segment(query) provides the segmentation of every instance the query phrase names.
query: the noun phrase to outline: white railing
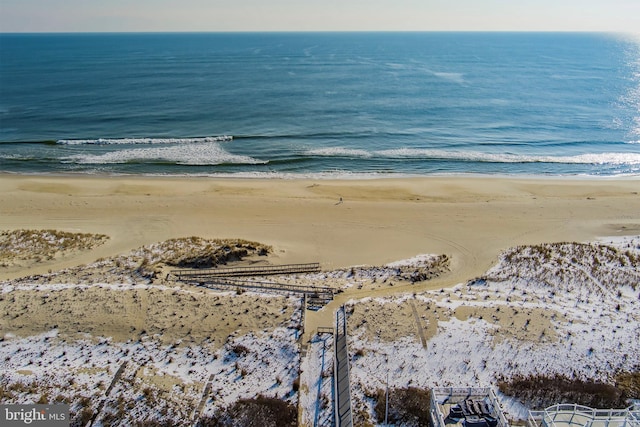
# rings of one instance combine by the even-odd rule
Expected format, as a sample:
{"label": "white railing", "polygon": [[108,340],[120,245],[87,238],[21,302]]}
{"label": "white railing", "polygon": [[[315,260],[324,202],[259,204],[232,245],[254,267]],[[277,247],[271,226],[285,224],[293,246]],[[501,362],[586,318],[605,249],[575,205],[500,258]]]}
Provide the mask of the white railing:
{"label": "white railing", "polygon": [[624,409],[596,409],[581,405],[575,404],[557,404],[540,411],[530,411],[528,419],[530,427],[535,427],[540,425],[548,427],[558,427],[558,425],[574,425],[584,427],[592,427],[596,422],[598,426],[607,427],[640,427],[640,411],[634,410],[632,407]]}

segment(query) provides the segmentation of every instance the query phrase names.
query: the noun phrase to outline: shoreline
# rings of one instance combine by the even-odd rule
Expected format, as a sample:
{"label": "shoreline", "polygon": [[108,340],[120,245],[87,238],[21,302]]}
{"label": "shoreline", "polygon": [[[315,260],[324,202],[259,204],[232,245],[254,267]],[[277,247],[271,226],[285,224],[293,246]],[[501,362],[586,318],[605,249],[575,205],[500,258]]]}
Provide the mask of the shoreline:
{"label": "shoreline", "polygon": [[640,180],[640,174],[599,175],[577,174],[569,174],[565,175],[551,174],[541,175],[518,173],[511,174],[507,173],[450,172],[411,174],[412,173],[352,172],[337,173],[333,172],[321,172],[305,174],[301,173],[265,172],[192,174],[115,173],[61,172],[18,172],[0,171],[0,180],[4,177],[41,177],[64,178],[91,178],[154,179],[191,179],[198,180],[202,179],[217,180],[260,180],[271,181],[276,180],[289,181],[308,180],[331,181],[356,181],[426,179],[462,179],[466,178],[532,180],[589,180],[597,181],[604,180]]}
{"label": "shoreline", "polygon": [[75,256],[14,273],[0,272],[0,280],[91,262],[101,257],[118,254],[144,245],[177,237],[242,238],[274,246],[273,263],[320,262],[325,270],[360,265],[378,265],[427,253],[451,255],[453,271],[441,279],[452,285],[475,277],[488,269],[502,250],[522,244],[561,241],[584,241],[603,236],[640,234],[640,178],[565,178],[437,177],[361,179],[263,179],[187,177],[0,175],[0,229],[52,229],[105,234],[111,237],[105,245]]}

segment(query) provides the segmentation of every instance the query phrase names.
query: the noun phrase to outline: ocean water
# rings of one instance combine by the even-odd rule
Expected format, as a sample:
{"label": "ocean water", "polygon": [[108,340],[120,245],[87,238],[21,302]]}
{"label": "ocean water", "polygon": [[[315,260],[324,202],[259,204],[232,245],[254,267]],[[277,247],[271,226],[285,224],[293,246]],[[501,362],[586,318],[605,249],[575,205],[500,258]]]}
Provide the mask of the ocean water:
{"label": "ocean water", "polygon": [[640,38],[616,34],[556,33],[195,33],[179,34],[0,34],[0,173],[126,174],[297,177],[366,177],[442,174],[640,176]]}

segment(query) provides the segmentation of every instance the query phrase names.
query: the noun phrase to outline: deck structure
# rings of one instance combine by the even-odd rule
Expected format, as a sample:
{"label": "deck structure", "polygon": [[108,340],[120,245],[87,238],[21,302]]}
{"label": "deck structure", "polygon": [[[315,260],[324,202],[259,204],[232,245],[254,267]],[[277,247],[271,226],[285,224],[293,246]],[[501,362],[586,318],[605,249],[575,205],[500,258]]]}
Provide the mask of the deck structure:
{"label": "deck structure", "polygon": [[501,410],[494,392],[491,388],[433,388],[431,394],[431,418],[433,427],[457,426],[464,427],[510,427]]}
{"label": "deck structure", "polygon": [[595,409],[585,406],[574,404],[557,404],[540,411],[530,411],[528,421],[529,427],[640,427],[640,407],[634,406],[624,409]]}

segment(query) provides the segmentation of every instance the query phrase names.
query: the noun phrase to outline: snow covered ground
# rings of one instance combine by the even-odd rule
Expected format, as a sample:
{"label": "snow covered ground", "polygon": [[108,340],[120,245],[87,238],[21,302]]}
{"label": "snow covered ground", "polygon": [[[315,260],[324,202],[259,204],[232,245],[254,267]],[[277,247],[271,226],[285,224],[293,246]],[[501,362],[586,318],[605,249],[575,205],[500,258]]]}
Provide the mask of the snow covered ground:
{"label": "snow covered ground", "polygon": [[[6,334],[0,346],[0,385],[3,403],[65,402],[71,405],[72,413],[85,422],[95,415],[99,425],[132,425],[136,422],[150,422],[155,421],[177,425],[191,425],[198,409],[198,416],[208,416],[242,398],[254,398],[259,395],[281,399],[297,405],[298,394],[293,385],[299,374],[300,299],[255,295],[281,304],[283,299],[295,307],[294,315],[280,327],[241,334],[232,334],[220,349],[211,343],[183,344],[179,342],[166,345],[153,336],[144,336],[136,341],[119,342],[108,338],[86,335],[84,339],[73,339],[59,335],[57,330],[22,338]],[[122,372],[115,381],[114,376],[122,365]],[[208,395],[202,400],[204,389],[208,384]],[[5,290],[4,295],[10,294],[11,290]]]}
{"label": "snow covered ground", "polygon": [[300,365],[302,370],[300,404],[303,408],[301,422],[307,425],[330,425],[334,415],[332,409],[334,380],[333,367],[334,363],[333,354],[334,350],[333,335],[329,334],[321,334],[315,336],[308,345],[307,354]]}
{"label": "snow covered ground", "polygon": [[[499,379],[519,374],[563,374],[583,379],[610,381],[615,371],[638,369],[640,348],[640,237],[607,239],[591,244],[549,244],[508,249],[485,276],[451,288],[348,301],[352,400],[359,420],[373,421],[374,396],[389,383],[391,388],[454,386],[495,386]],[[123,341],[101,336],[61,334],[58,329],[19,338],[7,332],[0,343],[0,399],[5,403],[68,402],[79,420],[87,421],[94,415],[98,425],[130,425],[138,421],[191,425],[196,417],[209,416],[243,398],[274,397],[302,407],[303,423],[311,425],[331,418],[332,341],[329,335],[316,336],[308,346],[305,358],[301,360],[299,338],[302,306],[299,298],[278,297],[278,314],[283,303],[293,307],[291,317],[270,328],[253,327],[232,333],[223,344],[205,341],[164,342],[150,333]],[[3,283],[2,299],[27,291],[51,294],[81,287],[131,293],[131,304],[140,300],[141,292],[153,288],[152,296],[163,292],[194,310],[211,300],[195,292],[135,278],[109,283],[88,281],[61,283],[54,275]],[[290,278],[300,284],[321,284],[326,280],[344,288],[392,280],[412,280],[411,273],[439,275],[448,265],[448,258],[422,256],[382,267],[362,267]],[[524,418],[527,409],[514,400],[499,395],[503,406],[511,418]],[[273,296],[245,293],[243,305],[264,298],[268,306]],[[234,293],[205,291],[219,299],[235,297]],[[94,280],[112,277],[99,273]],[[7,308],[5,320],[13,315]]]}
{"label": "snow covered ground", "polygon": [[[636,237],[613,241],[617,249],[599,244],[587,245],[565,244],[515,248],[504,253],[499,263],[483,278],[448,289],[376,299],[352,300],[349,304],[353,319],[360,319],[363,311],[385,316],[385,305],[392,305],[388,319],[377,319],[373,314],[352,326],[349,347],[353,362],[351,373],[355,409],[372,414],[372,396],[386,385],[387,372],[391,388],[453,386],[495,386],[498,380],[520,374],[561,374],[581,379],[610,381],[615,372],[637,369],[640,351],[640,239]],[[370,330],[390,322],[400,330],[404,327],[398,310],[408,302],[414,304],[420,320],[414,319],[414,333],[389,340]],[[502,403],[510,418],[526,418],[526,409],[513,400],[502,396]],[[434,327],[424,348],[418,336],[418,323],[424,334]]]}

